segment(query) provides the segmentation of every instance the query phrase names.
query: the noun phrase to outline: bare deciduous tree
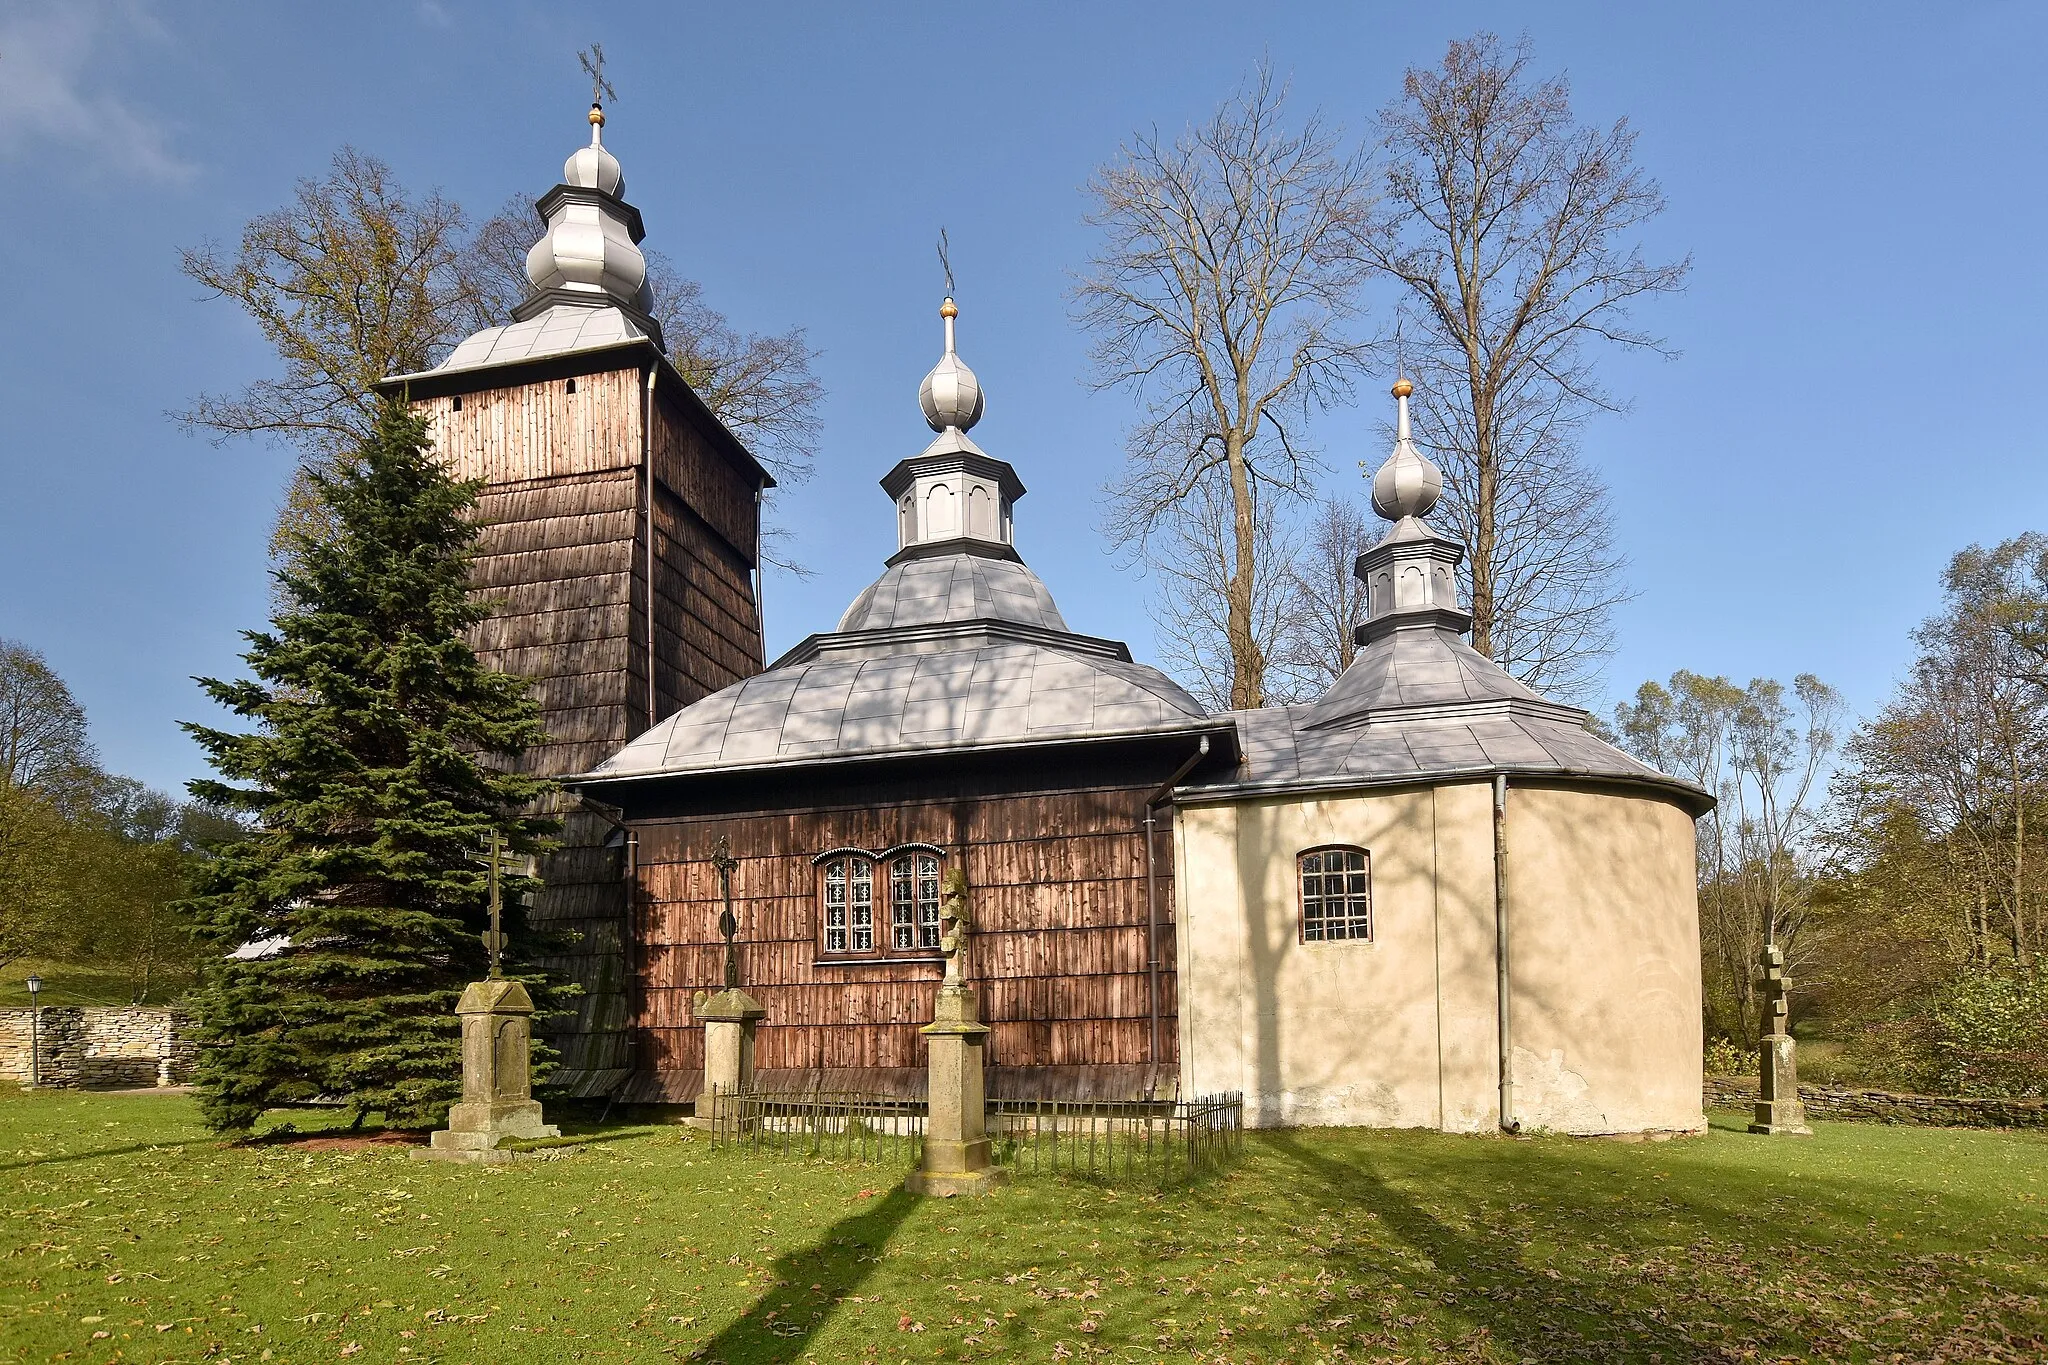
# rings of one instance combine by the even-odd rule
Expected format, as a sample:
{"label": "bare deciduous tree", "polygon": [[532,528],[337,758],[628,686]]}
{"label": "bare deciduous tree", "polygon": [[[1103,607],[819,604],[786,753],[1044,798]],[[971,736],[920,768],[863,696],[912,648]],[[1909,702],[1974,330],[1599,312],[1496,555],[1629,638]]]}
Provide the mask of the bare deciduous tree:
{"label": "bare deciduous tree", "polygon": [[1288,670],[1320,693],[1350,667],[1358,652],[1355,629],[1364,614],[1366,591],[1354,572],[1357,558],[1374,543],[1375,535],[1371,521],[1357,500],[1332,495],[1319,500],[1311,510],[1302,535],[1302,547],[1293,564],[1294,614],[1283,653]]}
{"label": "bare deciduous tree", "polygon": [[[1599,671],[1613,649],[1612,610],[1629,596],[1621,583],[1626,561],[1616,549],[1607,491],[1598,475],[1582,462],[1573,439],[1576,423],[1560,390],[1541,395],[1550,407],[1531,412],[1519,395],[1502,398],[1496,410],[1501,437],[1493,445],[1492,550],[1488,565],[1492,619],[1485,652],[1505,669],[1546,695],[1584,702],[1599,690]],[[1415,437],[1445,472],[1445,489],[1438,515],[1452,534],[1469,548],[1482,539],[1478,446],[1461,380],[1437,355],[1423,354],[1412,365],[1418,379]]]}
{"label": "bare deciduous tree", "polygon": [[1288,492],[1299,493],[1312,456],[1290,424],[1344,393],[1361,351],[1342,331],[1369,268],[1356,243],[1369,202],[1363,160],[1340,152],[1336,134],[1313,114],[1294,132],[1283,124],[1285,93],[1263,65],[1246,90],[1205,122],[1168,143],[1156,130],[1136,137],[1089,182],[1102,245],[1075,292],[1079,317],[1094,333],[1097,386],[1131,385],[1145,402],[1145,418],[1130,434],[1126,467],[1115,485],[1108,529],[1119,543],[1145,551],[1156,534],[1186,521],[1198,527],[1211,510],[1204,488],[1220,477],[1231,515],[1229,555],[1219,610],[1228,660],[1230,705],[1243,708],[1264,705],[1269,661],[1256,618],[1262,597],[1260,511]]}
{"label": "bare deciduous tree", "polygon": [[1635,301],[1681,288],[1690,263],[1651,264],[1632,239],[1664,207],[1660,189],[1632,162],[1635,136],[1624,119],[1603,131],[1576,123],[1564,78],[1535,79],[1527,42],[1508,48],[1490,33],[1451,43],[1441,65],[1407,71],[1402,94],[1380,117],[1387,180],[1382,210],[1365,240],[1367,261],[1395,278],[1403,293],[1404,348],[1429,399],[1417,414],[1418,436],[1446,470],[1449,509],[1469,545],[1474,646],[1510,667],[1570,686],[1607,645],[1607,611],[1619,598],[1615,559],[1597,479],[1577,462],[1571,438],[1585,414],[1618,406],[1598,385],[1588,353],[1590,342],[1657,351],[1662,345],[1629,319]]}
{"label": "bare deciduous tree", "polygon": [[[1156,585],[1153,605],[1163,663],[1207,708],[1231,708],[1235,680],[1229,641],[1230,586],[1238,571],[1235,503],[1223,470],[1215,469],[1189,492],[1178,515],[1153,538],[1151,549]],[[1320,690],[1319,674],[1299,664],[1294,642],[1304,610],[1292,560],[1297,549],[1290,524],[1260,503],[1269,492],[1254,484],[1251,642],[1267,666],[1263,683],[1264,704],[1281,704],[1308,699]]]}

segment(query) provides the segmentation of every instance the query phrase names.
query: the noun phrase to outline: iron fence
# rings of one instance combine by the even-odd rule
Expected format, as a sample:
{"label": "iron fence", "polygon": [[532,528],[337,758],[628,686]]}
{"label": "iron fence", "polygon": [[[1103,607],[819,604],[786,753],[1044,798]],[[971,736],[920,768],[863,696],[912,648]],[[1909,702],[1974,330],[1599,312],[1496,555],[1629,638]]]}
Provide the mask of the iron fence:
{"label": "iron fence", "polygon": [[927,1108],[923,1100],[854,1092],[768,1092],[745,1088],[728,1091],[713,1088],[713,1139],[721,1145],[755,1152],[913,1166],[921,1159]]}
{"label": "iron fence", "polygon": [[[1115,1182],[1167,1184],[1201,1175],[1236,1157],[1242,1150],[1242,1094],[1228,1093],[1180,1101],[1064,1101],[1044,1099],[1000,1099],[987,1102],[987,1126],[995,1160],[1019,1176],[1062,1174]],[[748,1152],[912,1166],[921,1159],[927,1119],[924,1100],[858,1092],[767,1092],[746,1088],[712,1092],[713,1138],[719,1145]]]}
{"label": "iron fence", "polygon": [[1203,1174],[1236,1157],[1242,1148],[1242,1094],[1227,1093],[1179,1101],[1118,1101],[996,1100],[989,1103],[988,1124],[998,1162],[1011,1167],[1017,1174],[1058,1173],[1117,1182],[1166,1184]]}

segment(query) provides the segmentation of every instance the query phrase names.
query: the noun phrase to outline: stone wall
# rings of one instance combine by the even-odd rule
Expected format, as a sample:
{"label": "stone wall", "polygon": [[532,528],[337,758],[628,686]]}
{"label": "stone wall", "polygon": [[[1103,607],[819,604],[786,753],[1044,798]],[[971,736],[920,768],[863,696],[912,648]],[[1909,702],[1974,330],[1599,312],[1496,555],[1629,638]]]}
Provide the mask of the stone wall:
{"label": "stone wall", "polygon": [[[2048,1128],[2048,1101],[1932,1096],[1801,1084],[1798,1091],[1809,1116],[1939,1126]],[[1707,1076],[1704,1083],[1704,1103],[1707,1108],[1748,1110],[1757,1103],[1758,1081],[1754,1076]]]}
{"label": "stone wall", "polygon": [[[98,1088],[128,1088],[178,1084],[189,1080],[194,1049],[183,1017],[168,1009],[141,1007],[47,1006],[40,1008],[40,1073],[43,1086]],[[29,1008],[0,1008],[0,1079],[26,1085],[32,1077],[30,1046],[35,1033]]]}

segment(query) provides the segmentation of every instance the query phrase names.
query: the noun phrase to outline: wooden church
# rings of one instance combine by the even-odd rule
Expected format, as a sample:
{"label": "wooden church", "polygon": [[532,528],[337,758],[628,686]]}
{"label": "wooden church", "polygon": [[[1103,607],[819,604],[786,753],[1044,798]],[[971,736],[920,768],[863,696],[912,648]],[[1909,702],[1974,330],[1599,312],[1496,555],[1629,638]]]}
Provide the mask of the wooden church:
{"label": "wooden church", "polygon": [[765,1084],[917,1094],[939,977],[939,907],[949,876],[964,875],[973,928],[965,968],[983,1001],[990,1094],[1087,1100],[1244,1090],[1248,1122],[1613,1132],[1699,1129],[1701,1014],[1692,821],[1711,798],[1604,745],[1578,710],[1545,700],[1469,648],[1455,577],[1464,549],[1427,525],[1442,477],[1413,447],[1401,382],[1397,447],[1372,484],[1388,533],[1357,565],[1368,592],[1357,660],[1315,704],[1213,714],[1120,643],[1074,630],[1018,550],[1019,473],[973,441],[984,395],[955,348],[955,305],[943,303],[944,352],[918,395],[932,438],[881,473],[899,548],[836,622],[766,665],[758,621],[758,506],[769,477],[668,366],[646,304],[640,230],[594,108],[592,140],[538,205],[546,226],[527,263],[533,291],[514,323],[470,337],[436,370],[390,380],[429,416],[441,452],[460,473],[487,480],[479,586],[508,604],[478,641],[491,661],[535,680],[553,741],[530,760],[570,790],[569,841],[548,863],[537,917],[583,934],[578,954],[555,965],[584,983],[583,1014],[559,1036],[571,1089],[643,1102],[692,1103],[701,1084],[703,1031],[692,1006],[723,983],[721,858],[729,858],[740,982],[765,1008],[755,1058]]}

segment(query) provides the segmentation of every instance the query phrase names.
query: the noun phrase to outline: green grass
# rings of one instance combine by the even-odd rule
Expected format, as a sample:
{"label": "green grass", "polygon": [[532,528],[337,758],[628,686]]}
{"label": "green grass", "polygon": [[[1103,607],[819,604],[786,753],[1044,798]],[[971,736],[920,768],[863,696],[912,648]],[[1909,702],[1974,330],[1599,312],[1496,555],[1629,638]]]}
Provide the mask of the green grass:
{"label": "green grass", "polygon": [[1754,1138],[1725,1126],[1698,1140],[1634,1144],[1324,1130],[1253,1136],[1239,1167],[1189,1188],[1152,1194],[1059,1180],[1026,1181],[987,1201],[917,1201],[881,1168],[742,1158],[673,1127],[614,1125],[568,1156],[502,1168],[415,1162],[402,1149],[307,1150],[288,1144],[223,1147],[198,1128],[189,1098],[43,1093],[0,1097],[0,1359],[94,1361],[846,1361],[1007,1360],[1412,1361],[2041,1360],[2048,1348],[2048,1137],[1830,1123],[1811,1141]]}
{"label": "green grass", "polygon": [[[32,970],[44,980],[39,999],[43,1006],[130,1005],[135,990],[127,973],[88,963],[21,960],[0,968],[0,1007],[28,1006],[32,1001],[24,982]],[[149,1004],[160,1007],[178,995],[188,983],[187,976],[166,973],[153,984]]]}

